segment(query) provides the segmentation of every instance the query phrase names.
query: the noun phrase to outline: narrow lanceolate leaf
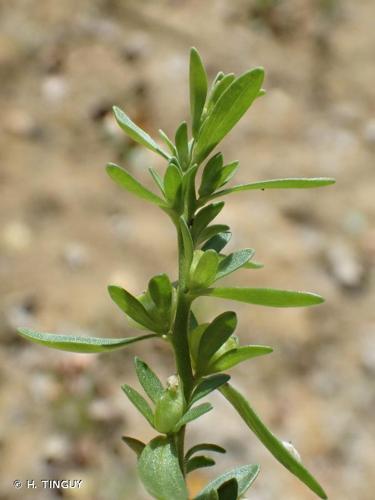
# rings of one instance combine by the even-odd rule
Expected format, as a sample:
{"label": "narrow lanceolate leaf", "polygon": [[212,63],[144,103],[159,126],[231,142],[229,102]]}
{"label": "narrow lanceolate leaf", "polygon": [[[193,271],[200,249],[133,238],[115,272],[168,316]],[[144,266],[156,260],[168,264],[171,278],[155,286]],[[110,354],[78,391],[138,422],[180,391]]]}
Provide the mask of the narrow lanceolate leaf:
{"label": "narrow lanceolate leaf", "polygon": [[241,496],[247,491],[258,475],[260,469],[258,465],[244,465],[246,466],[239,467],[232,470],[223,474],[209,483],[193,500],[206,500],[208,499],[207,495],[212,491],[218,490],[223,484],[232,479],[236,480],[238,484],[238,496]]}
{"label": "narrow lanceolate leaf", "polygon": [[239,163],[238,161],[234,161],[234,162],[224,165],[220,173],[220,176],[218,180],[218,187],[220,187],[226,184],[234,175],[239,167]]}
{"label": "narrow lanceolate leaf", "polygon": [[150,167],[149,170],[149,172],[155,183],[163,195],[165,194],[164,191],[164,185],[163,180],[159,173],[154,169]]}
{"label": "narrow lanceolate leaf", "polygon": [[200,197],[206,197],[214,192],[220,180],[223,163],[223,156],[221,153],[217,153],[208,161],[203,170],[200,188],[198,189]]}
{"label": "narrow lanceolate leaf", "polygon": [[228,233],[230,228],[226,225],[222,224],[214,224],[206,227],[200,234],[197,239],[198,244],[202,243],[220,233]]}
{"label": "narrow lanceolate leaf", "polygon": [[176,132],[175,139],[176,146],[179,162],[183,170],[185,170],[189,163],[189,154],[188,133],[187,126],[186,122],[182,122],[178,128]]}
{"label": "narrow lanceolate leaf", "polygon": [[185,460],[187,460],[191,457],[196,453],[200,451],[210,451],[223,454],[227,451],[222,447],[218,445],[210,443],[201,443],[194,446],[188,450],[185,456]]}
{"label": "narrow lanceolate leaf", "polygon": [[311,292],[293,291],[282,290],[263,288],[212,288],[198,291],[197,294],[201,295],[217,297],[225,299],[271,307],[303,307],[321,304],[325,300],[320,296]]}
{"label": "narrow lanceolate leaf", "polygon": [[238,498],[238,484],[236,479],[232,478],[224,483],[218,488],[217,493],[218,491],[219,500],[233,500]]}
{"label": "narrow lanceolate leaf", "polygon": [[201,381],[197,386],[193,392],[190,404],[193,404],[199,400],[203,398],[218,388],[225,383],[229,381],[230,376],[225,374],[218,374],[206,378]]}
{"label": "narrow lanceolate leaf", "polygon": [[186,473],[189,473],[200,468],[215,466],[215,462],[212,458],[203,456],[196,456],[187,461],[186,466]]}
{"label": "narrow lanceolate leaf", "polygon": [[135,363],[136,371],[139,381],[143,388],[146,393],[153,402],[156,403],[162,395],[164,391],[163,385],[159,379],[156,375],[145,362],[136,357],[134,361]]}
{"label": "narrow lanceolate leaf", "polygon": [[207,75],[198,51],[194,48],[192,48],[190,54],[190,66],[189,70],[190,90],[190,102],[192,122],[192,126],[193,136],[196,137],[199,131],[202,112],[206,101],[208,83],[207,82]]}
{"label": "narrow lanceolate leaf", "polygon": [[155,334],[151,334],[142,336],[116,339],[114,338],[104,338],[62,335],[51,333],[43,333],[28,329],[29,328],[19,328],[18,333],[28,340],[48,347],[71,352],[88,353],[97,353],[110,351],[126,347],[127,345],[146,339],[157,337]]}
{"label": "narrow lanceolate leaf", "polygon": [[118,306],[122,311],[135,321],[148,329],[152,331],[158,331],[160,334],[158,327],[155,323],[151,318],[143,305],[132,295],[124,289],[120,287],[111,285],[107,288],[112,299]]}
{"label": "narrow lanceolate leaf", "polygon": [[144,449],[138,461],[138,471],[142,482],[148,492],[151,496],[160,500],[188,500],[188,494],[183,476],[179,464],[177,451],[174,444],[173,437],[161,436],[156,436]]}
{"label": "narrow lanceolate leaf", "polygon": [[244,266],[248,261],[254,254],[255,250],[248,248],[230,254],[220,261],[215,279],[215,281],[224,277],[232,273],[238,269]]}
{"label": "narrow lanceolate leaf", "polygon": [[149,405],[145,399],[134,389],[125,383],[122,387],[122,389],[128,398],[132,403],[138,410],[147,420],[152,427],[154,420],[153,413]]}
{"label": "narrow lanceolate leaf", "polygon": [[196,215],[193,222],[192,229],[192,233],[193,239],[196,239],[199,235],[218,214],[220,213],[224,206],[224,202],[219,202],[208,205],[200,210]]}
{"label": "narrow lanceolate leaf", "polygon": [[162,139],[167,146],[173,156],[177,156],[177,152],[175,146],[166,133],[161,129],[158,130],[159,134]]}
{"label": "narrow lanceolate leaf", "polygon": [[191,263],[193,258],[194,250],[194,244],[191,235],[190,231],[183,217],[180,217],[180,227],[183,243],[185,255],[186,262],[185,262],[187,270],[187,272],[190,268]]}
{"label": "narrow lanceolate leaf", "polygon": [[170,162],[166,171],[164,178],[164,190],[166,198],[171,205],[174,205],[178,196],[180,197],[180,194],[182,179],[180,172],[177,166]]}
{"label": "narrow lanceolate leaf", "polygon": [[218,253],[228,244],[231,238],[232,234],[230,231],[228,231],[217,234],[209,239],[202,247],[202,250],[205,251],[211,249],[213,249]]}
{"label": "narrow lanceolate leaf", "polygon": [[323,187],[334,184],[336,181],[332,178],[318,177],[320,178],[293,178],[277,179],[261,181],[240,185],[234,186],[230,188],[219,191],[208,197],[208,199],[212,199],[218,197],[235,192],[251,190],[280,189],[303,189]]}
{"label": "narrow lanceolate leaf", "polygon": [[264,266],[264,264],[256,261],[251,260],[253,261],[249,261],[242,266],[243,268],[248,269],[262,269]]}
{"label": "narrow lanceolate leaf", "polygon": [[150,191],[146,188],[133,177],[124,169],[114,164],[107,164],[106,170],[108,174],[119,186],[137,196],[142,199],[146,200],[159,206],[165,205],[165,202],[161,198]]}
{"label": "narrow lanceolate leaf", "polygon": [[122,441],[130,448],[136,453],[137,457],[139,457],[143,450],[146,445],[144,443],[137,439],[127,436],[122,436]]}
{"label": "narrow lanceolate leaf", "polygon": [[164,312],[169,310],[171,306],[173,289],[169,277],[165,273],[154,276],[149,282],[148,287],[149,293],[153,301],[157,308]]}
{"label": "narrow lanceolate leaf", "polygon": [[190,288],[200,288],[208,286],[214,281],[216,276],[219,262],[219,256],[215,250],[208,250],[201,256],[195,269],[190,279]]}
{"label": "narrow lanceolate leaf", "polygon": [[327,499],[326,493],[316,480],[298,460],[294,457],[264,424],[257,415],[243,396],[229,384],[225,384],[220,390],[224,396],[232,405],[237,411],[247,425],[264,445],[280,463],[286,467],[290,472],[296,476],[322,499]]}
{"label": "narrow lanceolate leaf", "polygon": [[214,105],[220,97],[235,79],[235,77],[234,73],[230,73],[221,78],[221,79],[214,87],[212,94],[210,97],[210,104]]}
{"label": "narrow lanceolate leaf", "polygon": [[119,108],[114,105],[113,110],[116,120],[120,127],[124,130],[126,134],[130,137],[136,142],[157,153],[164,157],[165,159],[169,159],[169,155],[161,149],[155,141],[143,130],[132,121],[126,114],[126,113]]}
{"label": "narrow lanceolate leaf", "polygon": [[197,365],[197,371],[200,372],[208,365],[211,358],[216,352],[228,339],[233,333],[237,325],[237,318],[235,313],[231,311],[228,311],[221,314],[214,319],[205,330],[201,338],[199,345]]}
{"label": "narrow lanceolate leaf", "polygon": [[212,111],[202,126],[199,134],[194,152],[194,161],[200,163],[216,146],[234,126],[240,119],[248,109],[257,96],[262,84],[264,76],[264,70],[260,67],[247,72],[235,79],[219,98]]}
{"label": "narrow lanceolate leaf", "polygon": [[252,345],[242,346],[230,350],[225,353],[220,357],[208,366],[208,371],[211,373],[220,372],[229,369],[238,364],[246,360],[271,353],[274,350],[270,347],[266,346]]}
{"label": "narrow lanceolate leaf", "polygon": [[176,429],[180,429],[181,427],[194,420],[195,420],[213,409],[212,405],[209,403],[204,403],[202,404],[192,408],[186,412],[176,425]]}

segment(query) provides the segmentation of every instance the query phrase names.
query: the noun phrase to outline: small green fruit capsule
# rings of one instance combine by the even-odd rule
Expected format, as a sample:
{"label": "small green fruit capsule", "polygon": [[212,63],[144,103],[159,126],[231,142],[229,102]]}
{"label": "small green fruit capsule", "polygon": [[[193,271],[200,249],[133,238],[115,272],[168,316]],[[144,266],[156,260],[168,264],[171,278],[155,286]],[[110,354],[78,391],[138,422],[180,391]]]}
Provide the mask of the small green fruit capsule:
{"label": "small green fruit capsule", "polygon": [[179,378],[175,375],[172,376],[167,379],[167,387],[157,403],[155,408],[154,421],[154,426],[158,431],[166,434],[172,432],[184,413],[184,396]]}

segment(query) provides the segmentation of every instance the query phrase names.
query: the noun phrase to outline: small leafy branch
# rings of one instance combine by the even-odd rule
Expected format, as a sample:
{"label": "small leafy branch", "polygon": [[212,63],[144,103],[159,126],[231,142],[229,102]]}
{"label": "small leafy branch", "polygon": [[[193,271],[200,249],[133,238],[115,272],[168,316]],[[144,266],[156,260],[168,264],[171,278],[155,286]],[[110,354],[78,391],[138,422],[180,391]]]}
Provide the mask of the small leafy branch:
{"label": "small leafy branch", "polygon": [[[225,163],[222,153],[210,154],[241,118],[255,100],[265,93],[262,87],[264,72],[262,68],[256,68],[239,75],[218,73],[209,89],[205,69],[198,52],[193,48],[190,54],[191,137],[186,121],[177,128],[174,144],[161,129],[160,136],[165,145],[164,149],[116,106],[114,112],[118,125],[135,141],[163,157],[168,164],[162,177],[155,169],[148,169],[160,193],[156,194],[145,187],[126,170],[112,163],[107,166],[107,173],[121,188],[157,206],[168,215],[176,229],[178,244],[178,280],[173,283],[165,273],[151,277],[146,291],[137,297],[119,286],[109,286],[110,297],[132,322],[132,326],[147,331],[144,335],[127,338],[96,338],[48,334],[20,328],[18,332],[29,340],[54,348],[76,352],[98,353],[122,348],[132,343],[153,338],[169,343],[175,355],[176,373],[168,378],[166,388],[145,361],[135,358],[136,373],[149,401],[129,385],[122,385],[124,393],[149,423],[159,434],[147,444],[126,435],[122,440],[137,454],[139,475],[150,496],[160,500],[188,500],[186,477],[193,470],[214,465],[214,459],[200,452],[225,453],[218,444],[200,443],[185,451],[184,441],[187,424],[212,410],[211,403],[199,401],[218,389],[238,413],[245,423],[277,460],[321,498],[328,498],[321,486],[302,464],[296,450],[288,443],[283,443],[265,426],[243,395],[229,383],[230,376],[224,372],[246,360],[271,353],[271,347],[259,345],[241,345],[234,334],[237,322],[236,313],[225,311],[209,322],[199,322],[192,310],[193,303],[203,295],[271,307],[295,307],[318,305],[324,300],[314,293],[259,288],[219,287],[216,282],[239,269],[257,269],[263,266],[253,261],[254,249],[248,248],[225,254],[224,249],[231,236],[228,225],[212,223],[224,206],[224,202],[214,200],[238,191],[276,189],[312,188],[334,184],[332,178],[290,178],[260,181],[226,187],[238,168],[238,161]],[[212,481],[196,496],[195,500],[236,500],[244,494],[258,475],[259,465],[246,465],[234,469]],[[197,172],[204,163],[198,188]]]}

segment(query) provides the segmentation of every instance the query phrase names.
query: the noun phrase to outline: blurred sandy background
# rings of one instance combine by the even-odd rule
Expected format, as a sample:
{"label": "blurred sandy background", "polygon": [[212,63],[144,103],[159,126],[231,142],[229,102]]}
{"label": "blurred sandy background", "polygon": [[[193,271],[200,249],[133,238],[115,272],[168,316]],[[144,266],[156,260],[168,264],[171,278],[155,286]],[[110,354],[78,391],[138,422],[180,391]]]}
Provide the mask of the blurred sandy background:
{"label": "blurred sandy background", "polygon": [[[337,186],[311,191],[275,191],[232,194],[220,219],[233,227],[232,249],[253,246],[266,268],[258,271],[242,271],[227,281],[237,285],[270,286],[316,291],[327,298],[325,305],[307,310],[280,310],[230,304],[240,314],[239,333],[243,341],[273,345],[275,353],[232,370],[232,380],[247,393],[254,406],[279,437],[293,441],[307,465],[323,484],[333,500],[373,500],[375,488],[374,408],[375,338],[374,278],[375,244],[374,156],[375,148],[375,5],[373,0],[354,2],[343,0],[166,0],[162,1],[106,0],[1,0],[0,5],[0,403],[0,499],[146,500],[146,496],[134,474],[135,456],[119,441],[122,434],[148,439],[154,435],[122,394],[119,384],[135,382],[132,361],[135,353],[156,367],[164,380],[173,370],[170,352],[157,341],[102,356],[62,353],[27,343],[14,334],[18,325],[49,331],[106,336],[125,336],[134,334],[106,293],[106,284],[117,283],[139,294],[151,276],[164,270],[176,276],[175,236],[168,220],[157,209],[125,194],[106,177],[103,167],[108,160],[123,164],[151,188],[147,167],[165,168],[161,160],[133,144],[115,127],[109,109],[115,102],[155,137],[159,126],[171,134],[188,112],[187,64],[189,47],[194,44],[201,52],[212,78],[218,70],[241,72],[254,65],[265,65],[267,96],[258,101],[222,146],[227,160],[240,159],[242,167],[236,182],[286,176],[336,176]],[[261,463],[262,473],[248,496],[255,500],[311,500],[315,497],[272,458],[218,394],[214,412],[190,427],[189,443],[201,439],[218,442],[229,449],[216,468],[192,476],[192,488],[199,488],[214,474],[244,463]],[[84,488],[65,491],[13,489],[13,479],[83,479]],[[200,301],[197,313],[209,319],[226,308],[225,302]]]}

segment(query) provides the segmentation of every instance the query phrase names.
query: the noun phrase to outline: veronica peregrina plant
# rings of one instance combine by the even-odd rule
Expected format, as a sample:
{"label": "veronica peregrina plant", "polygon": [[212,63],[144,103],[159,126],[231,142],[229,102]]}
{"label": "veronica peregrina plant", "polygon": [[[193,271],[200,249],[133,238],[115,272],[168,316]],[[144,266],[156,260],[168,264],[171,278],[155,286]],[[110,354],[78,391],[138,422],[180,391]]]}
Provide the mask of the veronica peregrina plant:
{"label": "veronica peregrina plant", "polygon": [[[176,229],[178,245],[178,280],[173,282],[165,273],[151,278],[145,291],[137,297],[119,286],[109,285],[110,297],[132,322],[132,327],[145,330],[145,334],[127,338],[96,338],[47,334],[20,327],[19,333],[28,339],[47,346],[74,352],[97,353],[123,348],[132,343],[152,338],[169,343],[175,356],[176,373],[170,376],[164,385],[144,361],[135,357],[135,371],[148,400],[126,383],[121,389],[159,435],[147,443],[126,435],[123,440],[137,455],[139,476],[149,494],[158,500],[188,500],[186,477],[193,470],[214,465],[214,459],[200,452],[225,453],[218,444],[200,443],[185,451],[184,441],[187,424],[212,410],[212,404],[200,401],[218,389],[248,426],[274,457],[321,498],[328,498],[320,485],[301,463],[299,456],[290,444],[281,442],[263,423],[243,395],[229,383],[230,376],[224,373],[243,361],[271,353],[271,347],[259,345],[241,345],[235,334],[237,319],[235,312],[227,311],[204,323],[193,314],[192,305],[203,295],[271,307],[296,307],[317,305],[324,301],[320,296],[312,293],[261,288],[220,287],[215,284],[222,278],[240,269],[257,269],[263,266],[253,261],[254,249],[247,248],[226,254],[224,249],[231,236],[230,227],[212,222],[224,207],[224,202],[215,200],[238,191],[276,189],[311,188],[334,184],[332,178],[291,178],[267,180],[226,187],[238,168],[238,161],[225,163],[222,153],[211,154],[244,114],[255,100],[264,94],[262,87],[264,72],[262,68],[252,69],[239,76],[219,72],[209,89],[205,69],[197,50],[192,49],[190,56],[190,85],[191,129],[184,121],[177,127],[174,143],[162,130],[159,135],[165,144],[163,148],[118,108],[114,107],[115,118],[127,136],[166,159],[166,168],[162,175],[150,167],[150,173],[160,194],[150,191],[123,168],[112,163],[107,166],[107,173],[121,188],[157,206],[168,215]],[[246,465],[234,469],[213,480],[196,496],[194,500],[236,500],[244,494],[258,475],[259,465]]]}

